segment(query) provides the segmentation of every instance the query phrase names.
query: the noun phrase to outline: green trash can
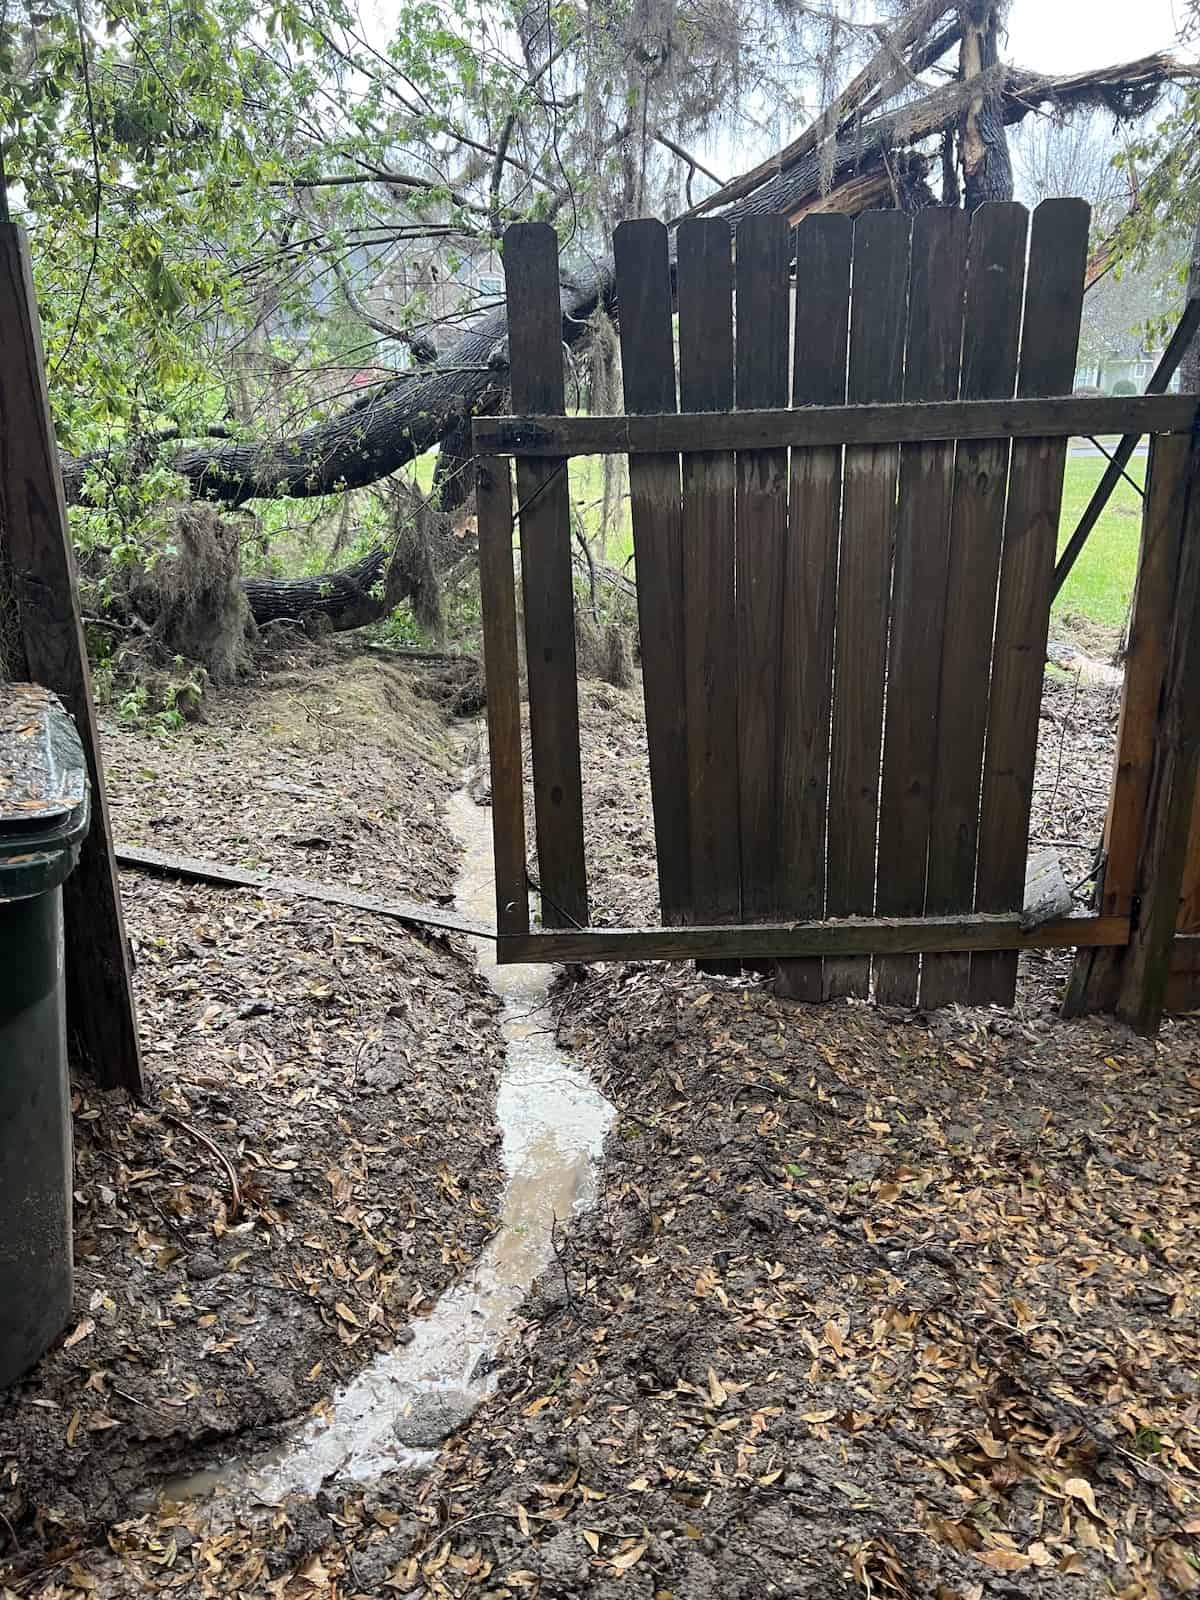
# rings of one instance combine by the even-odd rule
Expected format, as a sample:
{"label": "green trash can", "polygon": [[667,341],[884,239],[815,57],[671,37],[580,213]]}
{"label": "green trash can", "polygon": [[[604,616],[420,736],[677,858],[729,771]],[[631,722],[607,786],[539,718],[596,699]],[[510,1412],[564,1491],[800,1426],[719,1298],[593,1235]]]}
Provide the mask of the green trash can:
{"label": "green trash can", "polygon": [[38,685],[0,685],[0,1389],[11,1383],[34,1364],[69,1322],[72,1300],[72,1136],[66,1050],[62,884],[74,868],[89,822],[89,787],[83,753],[75,727],[56,698]]}

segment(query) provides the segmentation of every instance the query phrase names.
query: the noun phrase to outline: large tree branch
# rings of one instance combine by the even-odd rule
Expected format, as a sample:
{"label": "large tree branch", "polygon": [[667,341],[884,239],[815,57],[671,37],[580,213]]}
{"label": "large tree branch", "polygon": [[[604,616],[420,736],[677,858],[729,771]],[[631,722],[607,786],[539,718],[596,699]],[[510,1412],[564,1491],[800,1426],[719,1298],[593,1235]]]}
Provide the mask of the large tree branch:
{"label": "large tree branch", "polygon": [[[428,371],[397,376],[338,413],[289,438],[258,443],[240,442],[218,447],[196,445],[179,453],[171,463],[197,494],[235,506],[253,498],[303,497],[363,486],[395,472],[473,414],[504,405],[508,386],[505,310],[500,307],[473,325]],[[1197,68],[1154,55],[1124,66],[1057,78],[995,66],[982,74],[984,84],[951,84],[876,116],[843,134],[834,144],[832,184],[823,184],[821,152],[816,149],[772,175],[722,213],[732,226],[744,215],[781,212],[793,220],[813,209],[857,211],[885,200],[891,182],[886,167],[894,153],[953,127],[966,101],[981,88],[997,92],[1004,122],[1016,123],[1039,105],[1120,104],[1123,96],[1143,97],[1171,78],[1197,76]],[[612,264],[603,261],[563,285],[563,341],[570,347],[588,336],[588,320],[599,303],[615,314]],[[103,456],[62,461],[69,499],[80,501],[87,469]]]}
{"label": "large tree branch", "polygon": [[840,133],[860,108],[867,95],[894,75],[898,58],[926,38],[947,13],[954,10],[954,0],[918,0],[896,23],[879,50],[822,114],[792,143],[753,169],[726,184],[686,213],[689,217],[720,208],[742,198],[810,155],[822,142]]}

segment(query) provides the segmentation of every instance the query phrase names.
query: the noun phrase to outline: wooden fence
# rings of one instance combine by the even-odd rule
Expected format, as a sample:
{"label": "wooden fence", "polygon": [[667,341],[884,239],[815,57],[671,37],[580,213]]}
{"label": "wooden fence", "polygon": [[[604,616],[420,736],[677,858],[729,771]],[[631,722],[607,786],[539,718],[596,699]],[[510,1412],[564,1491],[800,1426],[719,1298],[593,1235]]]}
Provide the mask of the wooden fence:
{"label": "wooden fence", "polygon": [[[1156,435],[1148,503],[1180,549],[1191,481],[1194,397],[1071,398],[1089,224],[1082,201],[1049,201],[1030,218],[1018,204],[952,211],[808,217],[793,234],[783,217],[751,217],[732,235],[723,220],[690,220],[677,230],[673,260],[665,228],[653,220],[622,224],[614,239],[627,414],[615,418],[565,414],[558,257],[551,228],[518,224],[505,238],[514,414],[475,421],[501,960],[778,957],[789,993],[807,999],[872,994],[891,1003],[1012,1003],[1019,949],[1033,945],[1115,950],[1114,971],[1136,944],[1137,910],[1127,886],[1095,913],[1024,929],[1021,919],[1040,700],[1067,437],[1078,432]],[[619,930],[588,927],[566,464],[571,454],[627,454],[662,927]],[[513,523],[519,527],[542,928],[530,928],[521,766]],[[1115,798],[1116,815],[1136,839],[1135,868],[1148,871],[1141,831],[1155,805]],[[1180,649],[1190,636],[1178,588],[1156,595],[1160,625],[1175,616]],[[506,458],[516,458],[516,513]]]}

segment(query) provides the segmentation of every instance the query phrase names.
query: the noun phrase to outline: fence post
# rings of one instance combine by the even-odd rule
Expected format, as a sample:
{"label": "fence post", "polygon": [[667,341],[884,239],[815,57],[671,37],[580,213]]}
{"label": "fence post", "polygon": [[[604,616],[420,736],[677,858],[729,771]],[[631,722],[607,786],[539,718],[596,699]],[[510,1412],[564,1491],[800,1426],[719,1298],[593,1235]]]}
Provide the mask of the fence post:
{"label": "fence post", "polygon": [[0,525],[18,625],[14,666],[59,695],[75,722],[86,757],[91,788],[91,828],[82,846],[78,868],[64,886],[68,1026],[84,1062],[103,1086],[122,1086],[141,1094],[140,1052],[129,965],[79,603],[77,583],[52,424],[27,242],[19,226],[0,222]]}
{"label": "fence post", "polygon": [[1194,434],[1187,469],[1187,494],[1177,575],[1170,619],[1169,643],[1136,879],[1137,902],[1130,942],[1121,966],[1116,995],[1116,1015],[1142,1033],[1156,1032],[1165,1005],[1200,759],[1200,619],[1200,434]]}
{"label": "fence post", "polygon": [[[1190,440],[1184,434],[1151,436],[1135,589],[1125,655],[1117,745],[1103,838],[1103,863],[1094,909],[1101,914],[1130,917],[1134,908],[1141,848],[1154,756],[1187,499]],[[1079,950],[1062,1007],[1066,1018],[1114,1008],[1126,947]]]}

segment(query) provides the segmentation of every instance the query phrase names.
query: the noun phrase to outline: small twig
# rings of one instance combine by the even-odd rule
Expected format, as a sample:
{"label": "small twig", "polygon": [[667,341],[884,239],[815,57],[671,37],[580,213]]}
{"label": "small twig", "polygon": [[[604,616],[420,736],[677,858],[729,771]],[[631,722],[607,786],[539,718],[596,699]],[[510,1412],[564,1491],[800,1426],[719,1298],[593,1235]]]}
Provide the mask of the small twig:
{"label": "small twig", "polygon": [[236,1221],[242,1209],[242,1196],[237,1173],[231,1161],[208,1136],[183,1119],[170,1112],[164,1111],[162,1115],[164,1121],[183,1130],[208,1149],[217,1159],[224,1169],[230,1184],[232,1196],[232,1202],[229,1214],[230,1221]]}
{"label": "small twig", "polygon": [[146,1403],[124,1390],[112,1384],[111,1392],[136,1407],[146,1409]]}
{"label": "small twig", "polygon": [[[558,1218],[555,1214],[552,1218],[551,1237],[551,1243],[552,1251],[562,1277],[568,1310],[573,1313],[575,1308],[574,1297],[569,1279],[568,1267],[558,1242]],[[586,1274],[585,1276],[585,1291],[586,1289]]]}

